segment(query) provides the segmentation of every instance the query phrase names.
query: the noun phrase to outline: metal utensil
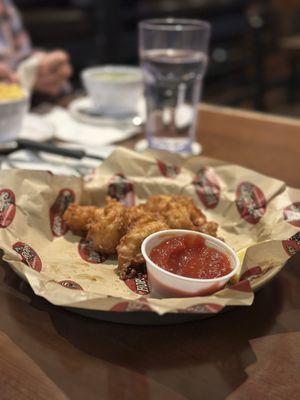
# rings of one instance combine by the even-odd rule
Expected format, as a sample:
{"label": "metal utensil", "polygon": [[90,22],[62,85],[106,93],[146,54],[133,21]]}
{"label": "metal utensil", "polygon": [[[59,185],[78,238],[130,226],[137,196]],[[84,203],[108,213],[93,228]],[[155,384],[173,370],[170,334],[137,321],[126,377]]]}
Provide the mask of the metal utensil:
{"label": "metal utensil", "polygon": [[16,141],[3,144],[0,145],[0,155],[8,155],[18,150],[23,150],[23,149],[27,150],[40,151],[44,152],[77,159],[81,159],[85,157],[96,159],[103,161],[105,159],[100,156],[88,153],[82,149],[71,149],[63,147],[59,147],[53,144],[49,143],[45,143],[37,142],[32,140],[24,139],[17,139]]}

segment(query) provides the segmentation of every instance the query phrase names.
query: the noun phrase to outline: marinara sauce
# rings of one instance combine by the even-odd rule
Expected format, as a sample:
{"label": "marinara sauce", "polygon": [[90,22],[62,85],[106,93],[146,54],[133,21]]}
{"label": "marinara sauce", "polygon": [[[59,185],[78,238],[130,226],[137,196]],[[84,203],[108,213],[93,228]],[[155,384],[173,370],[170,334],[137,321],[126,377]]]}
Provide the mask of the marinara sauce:
{"label": "marinara sauce", "polygon": [[160,267],[172,273],[186,277],[198,279],[208,279],[217,278],[226,275],[232,271],[231,263],[227,255],[217,249],[207,246],[204,237],[188,234],[187,235],[171,238],[162,242],[151,250],[150,255],[151,260]]}

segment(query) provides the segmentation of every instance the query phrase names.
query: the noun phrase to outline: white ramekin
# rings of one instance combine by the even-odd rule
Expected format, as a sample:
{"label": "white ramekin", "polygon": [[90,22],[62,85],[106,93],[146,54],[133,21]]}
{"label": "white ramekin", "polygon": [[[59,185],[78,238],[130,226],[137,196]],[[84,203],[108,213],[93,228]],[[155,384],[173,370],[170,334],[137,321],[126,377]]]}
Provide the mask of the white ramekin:
{"label": "white ramekin", "polygon": [[[236,274],[240,264],[238,257],[234,250],[229,246],[220,240],[216,238],[199,232],[179,229],[175,229],[157,232],[147,237],[142,243],[141,250],[146,262],[149,283],[151,288],[151,295],[158,297],[188,297],[209,295],[223,288],[232,276]],[[228,256],[233,270],[228,274],[221,277],[210,279],[196,279],[177,275],[165,270],[154,263],[149,257],[151,250],[162,242],[168,239],[186,235],[196,235],[204,238],[207,246],[215,248]]]}
{"label": "white ramekin", "polygon": [[0,100],[0,143],[12,141],[16,139],[21,130],[22,126],[23,120],[29,108],[29,97],[27,93],[25,93],[23,98],[12,100]]}
{"label": "white ramekin", "polygon": [[[102,66],[90,68],[83,70],[81,76],[84,86],[96,109],[103,114],[110,116],[122,116],[135,115],[137,112],[138,102],[142,94],[142,76],[139,68],[127,66]],[[129,75],[131,79],[120,80],[108,79],[106,78],[102,79],[96,74],[103,73],[113,73],[115,72],[124,73]]]}

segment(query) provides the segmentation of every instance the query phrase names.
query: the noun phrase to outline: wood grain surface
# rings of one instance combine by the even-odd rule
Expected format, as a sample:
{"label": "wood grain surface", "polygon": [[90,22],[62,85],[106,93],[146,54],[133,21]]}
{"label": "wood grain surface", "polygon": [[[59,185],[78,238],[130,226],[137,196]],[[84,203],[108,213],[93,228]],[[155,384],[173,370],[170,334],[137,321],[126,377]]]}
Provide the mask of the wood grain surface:
{"label": "wood grain surface", "polygon": [[282,117],[254,112],[243,111],[229,108],[206,105],[201,105],[200,110],[198,129],[198,139],[203,146],[203,154],[247,167],[282,180],[292,187],[300,188],[300,119]]}
{"label": "wood grain surface", "polygon": [[[197,141],[201,143],[203,155],[243,166],[284,181],[291,187],[300,188],[300,119],[291,118],[261,113],[216,106],[206,104],[202,104],[199,108],[197,130]],[[136,141],[144,137],[142,133],[139,136],[121,143],[127,147],[134,148]]]}
{"label": "wood grain surface", "polygon": [[[13,373],[2,368],[3,380],[17,379],[27,390],[26,395],[19,394],[18,400],[34,400],[43,399],[30,391],[36,384],[34,371],[39,368],[67,398],[77,400],[120,399],[124,400],[141,399],[153,400],[202,399],[216,400],[225,398],[235,391],[249,379],[249,367],[257,362],[258,354],[253,349],[251,340],[264,337],[264,362],[278,363],[278,357],[274,358],[274,341],[270,335],[300,331],[300,292],[299,288],[300,272],[300,257],[295,257],[276,278],[256,294],[254,304],[250,307],[240,307],[209,319],[184,324],[165,326],[140,326],[116,324],[89,319],[54,306],[39,297],[3,263],[0,269],[0,328],[35,365],[25,367],[29,371],[26,380],[21,379],[24,373],[24,363],[14,362]],[[268,394],[273,374],[272,367],[266,370],[268,379],[264,378],[265,386],[259,381],[260,389],[264,395]],[[286,374],[292,377],[297,366],[293,357],[286,364]],[[298,390],[298,380],[289,379],[288,393]],[[247,385],[248,399],[252,399],[258,387]],[[281,390],[272,387],[275,392],[274,399],[285,399]],[[14,399],[15,389],[12,385],[6,385],[6,392]],[[285,345],[295,346],[295,339],[291,336],[287,336]]]}
{"label": "wood grain surface", "polygon": [[300,384],[298,376],[300,368],[300,332],[283,333],[266,337],[254,339],[250,341],[251,346],[256,355],[257,361],[246,369],[248,377],[246,381],[235,391],[227,397],[227,400],[254,400],[259,399],[270,400],[283,399],[298,400],[300,397]]}
{"label": "wood grain surface", "polygon": [[1,400],[23,399],[32,399],[34,398],[44,400],[67,400],[66,396],[58,389],[32,360],[14,343],[4,334],[0,331],[0,396]]}

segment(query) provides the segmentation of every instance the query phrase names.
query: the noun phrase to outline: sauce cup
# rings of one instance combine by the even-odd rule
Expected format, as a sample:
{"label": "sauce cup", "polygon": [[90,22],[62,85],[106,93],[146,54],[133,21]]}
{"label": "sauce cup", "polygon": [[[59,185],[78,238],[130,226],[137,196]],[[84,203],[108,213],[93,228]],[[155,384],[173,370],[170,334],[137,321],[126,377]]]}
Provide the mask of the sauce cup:
{"label": "sauce cup", "polygon": [[[147,237],[143,242],[141,248],[142,254],[146,261],[148,279],[151,289],[151,295],[155,297],[187,297],[211,295],[211,294],[222,289],[233,275],[237,273],[240,263],[237,255],[232,248],[220,240],[216,238],[199,232],[179,229],[167,230],[154,233]],[[225,254],[229,258],[232,269],[230,273],[220,277],[209,279],[197,279],[174,274],[160,267],[150,259],[151,250],[162,242],[172,238],[187,235],[198,235],[205,239],[205,244],[209,247],[214,248]]]}

